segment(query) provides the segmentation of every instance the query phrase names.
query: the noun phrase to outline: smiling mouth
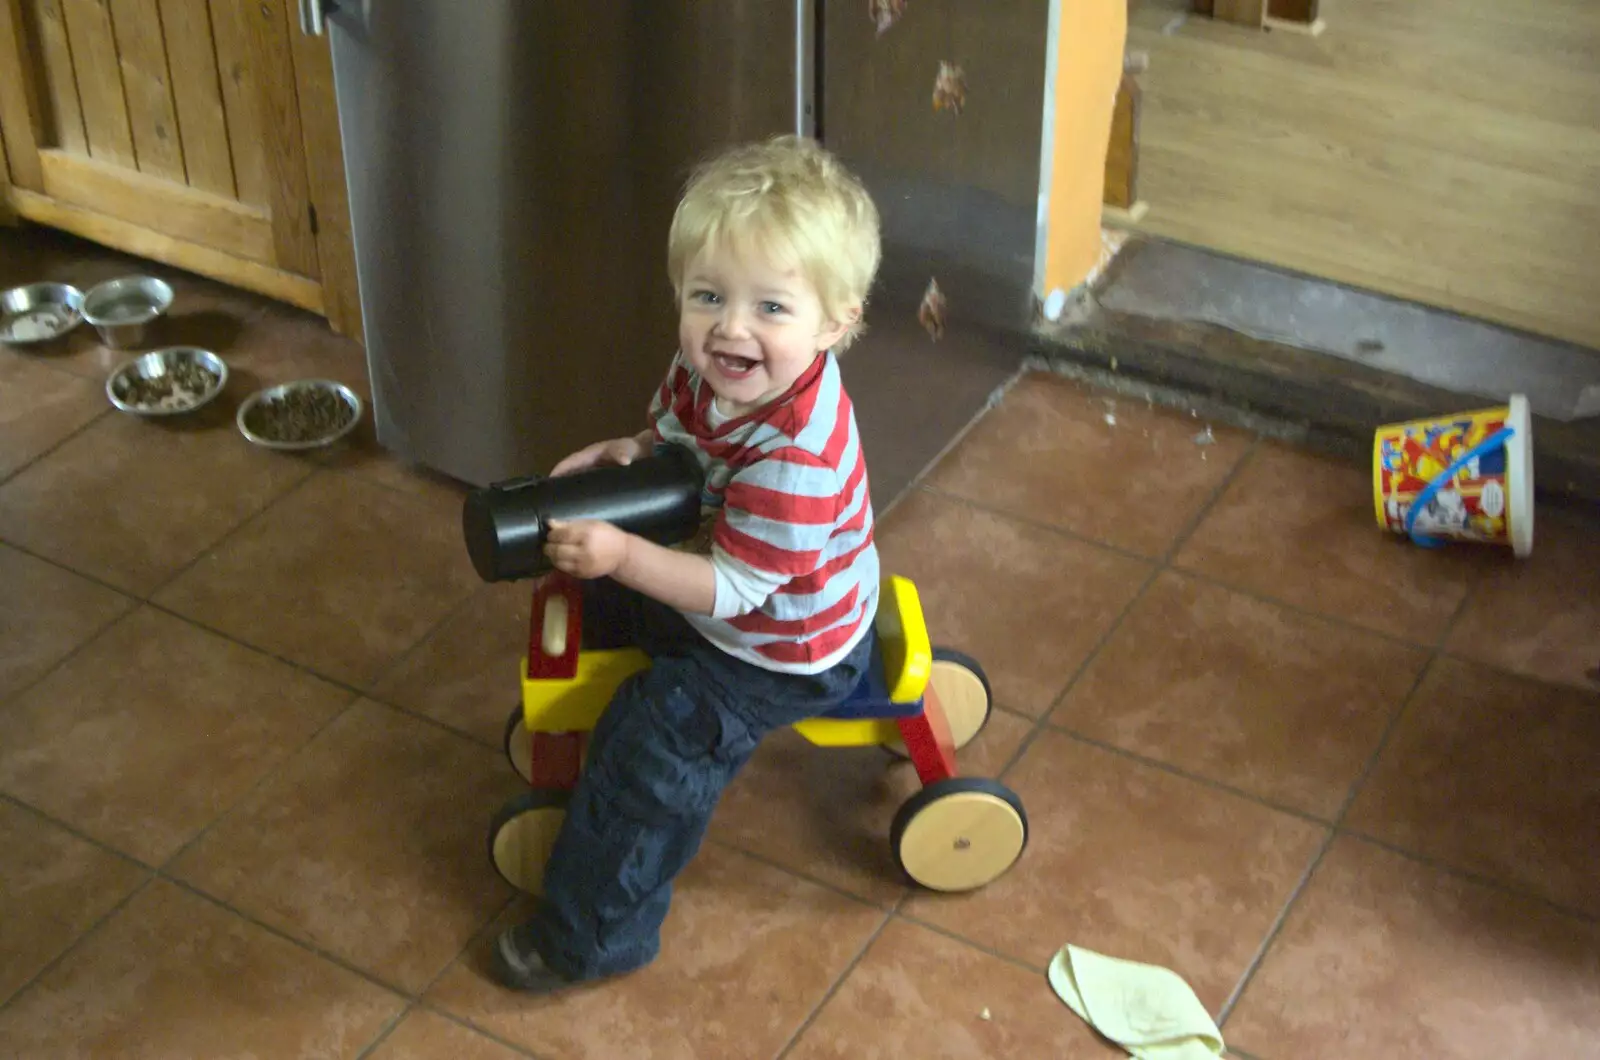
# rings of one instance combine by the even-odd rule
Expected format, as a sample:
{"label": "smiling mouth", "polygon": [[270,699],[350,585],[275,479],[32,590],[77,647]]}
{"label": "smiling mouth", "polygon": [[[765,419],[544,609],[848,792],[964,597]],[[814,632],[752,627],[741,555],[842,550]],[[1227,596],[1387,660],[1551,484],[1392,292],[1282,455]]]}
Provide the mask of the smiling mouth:
{"label": "smiling mouth", "polygon": [[744,378],[752,373],[761,364],[758,360],[725,353],[713,352],[711,356],[718,369],[724,376],[734,379]]}

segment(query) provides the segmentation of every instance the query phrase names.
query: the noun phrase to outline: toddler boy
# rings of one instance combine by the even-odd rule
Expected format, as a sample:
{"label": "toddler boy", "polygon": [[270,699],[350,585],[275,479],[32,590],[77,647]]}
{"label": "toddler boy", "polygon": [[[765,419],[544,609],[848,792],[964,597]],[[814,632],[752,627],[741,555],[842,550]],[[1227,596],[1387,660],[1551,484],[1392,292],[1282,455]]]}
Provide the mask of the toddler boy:
{"label": "toddler boy", "polygon": [[587,760],[546,869],[543,899],[533,919],[504,933],[496,943],[495,974],[507,986],[536,992],[633,971],[656,957],[674,879],[696,853],[720,795],[768,732],[833,709],[855,688],[870,664],[880,576],[866,470],[851,404],[835,359],[860,332],[863,307],[880,258],[878,213],[864,187],[818,144],[792,136],[730,150],[698,169],[676,211],[669,236],[668,263],[680,310],[678,351],[650,409],[650,428],[636,436],[596,443],[562,460],[554,474],[634,461],[665,443],[695,451],[706,476],[703,504],[712,518],[709,555],[665,548],[600,521],[553,525],[546,550],[556,567],[586,581],[583,625],[586,648],[636,646],[651,657],[653,666],[622,684],[592,734]]}

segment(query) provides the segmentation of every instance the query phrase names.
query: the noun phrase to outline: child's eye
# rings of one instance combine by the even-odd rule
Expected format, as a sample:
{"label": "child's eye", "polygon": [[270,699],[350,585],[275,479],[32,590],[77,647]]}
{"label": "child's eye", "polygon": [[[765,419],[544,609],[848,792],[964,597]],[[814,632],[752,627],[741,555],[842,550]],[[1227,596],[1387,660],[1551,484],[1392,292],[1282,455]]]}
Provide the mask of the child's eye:
{"label": "child's eye", "polygon": [[720,302],[720,298],[715,292],[708,290],[703,289],[694,291],[691,295],[691,300],[699,304],[706,305],[715,305]]}
{"label": "child's eye", "polygon": [[763,312],[769,315],[778,315],[786,312],[785,308],[782,304],[771,301],[762,302],[760,307]]}

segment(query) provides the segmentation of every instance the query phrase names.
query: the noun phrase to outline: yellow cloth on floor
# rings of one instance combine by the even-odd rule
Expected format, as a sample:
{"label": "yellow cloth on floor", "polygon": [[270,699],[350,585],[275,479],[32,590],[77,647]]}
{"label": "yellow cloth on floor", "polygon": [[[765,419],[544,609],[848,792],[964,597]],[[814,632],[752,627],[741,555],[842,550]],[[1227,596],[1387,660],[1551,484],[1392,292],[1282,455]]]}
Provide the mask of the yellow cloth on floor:
{"label": "yellow cloth on floor", "polygon": [[1070,944],[1057,953],[1048,970],[1050,984],[1062,1000],[1095,1029],[1139,1060],[1215,1060],[1225,1048],[1219,1029],[1187,983],[1175,973],[1162,967],[1108,957]]}

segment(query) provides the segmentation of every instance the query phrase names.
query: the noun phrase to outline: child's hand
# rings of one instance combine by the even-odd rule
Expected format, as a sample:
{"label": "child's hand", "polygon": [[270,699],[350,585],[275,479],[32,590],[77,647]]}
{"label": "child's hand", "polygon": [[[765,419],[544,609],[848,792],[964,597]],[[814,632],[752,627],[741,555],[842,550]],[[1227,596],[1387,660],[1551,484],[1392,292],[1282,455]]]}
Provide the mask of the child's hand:
{"label": "child's hand", "polygon": [[628,553],[628,535],[614,525],[600,521],[582,520],[571,522],[551,522],[545,550],[547,556],[558,569],[575,577],[586,580],[609,577],[621,566]]}
{"label": "child's hand", "polygon": [[565,475],[599,466],[613,465],[624,466],[648,454],[638,437],[627,437],[594,443],[560,461],[551,472],[552,477]]}

